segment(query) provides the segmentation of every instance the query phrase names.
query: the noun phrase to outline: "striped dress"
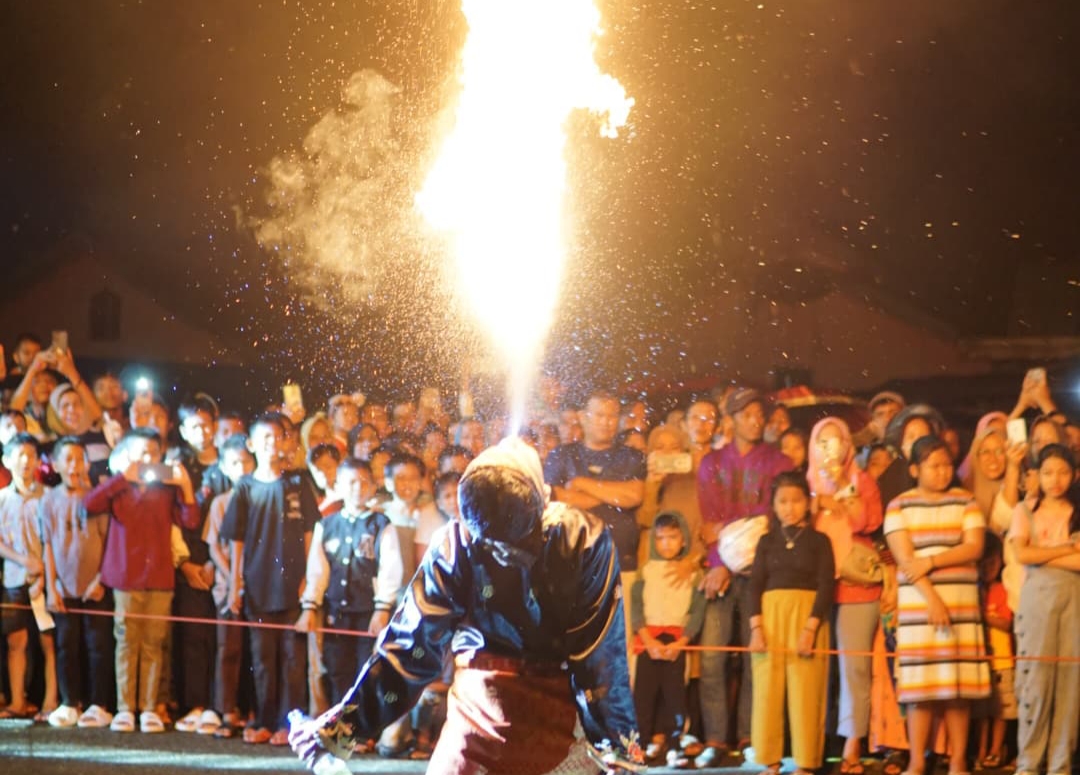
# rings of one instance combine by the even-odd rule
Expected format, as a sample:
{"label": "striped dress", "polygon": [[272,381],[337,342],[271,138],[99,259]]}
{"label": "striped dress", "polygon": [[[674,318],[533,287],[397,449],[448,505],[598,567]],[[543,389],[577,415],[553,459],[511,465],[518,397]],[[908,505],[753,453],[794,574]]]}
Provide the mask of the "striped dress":
{"label": "striped dress", "polygon": [[[900,574],[898,594],[897,665],[897,700],[903,704],[941,700],[982,698],[988,695],[990,686],[989,664],[984,660],[985,650],[978,584],[978,564],[969,564],[933,569],[928,577],[949,611],[951,627],[939,630],[928,624],[929,608],[921,592]],[[984,528],[985,521],[971,493],[959,488],[952,488],[930,502],[921,496],[917,490],[910,490],[897,497],[888,505],[884,521],[884,534],[907,531],[917,557],[926,557],[943,552],[960,544],[965,530]]]}

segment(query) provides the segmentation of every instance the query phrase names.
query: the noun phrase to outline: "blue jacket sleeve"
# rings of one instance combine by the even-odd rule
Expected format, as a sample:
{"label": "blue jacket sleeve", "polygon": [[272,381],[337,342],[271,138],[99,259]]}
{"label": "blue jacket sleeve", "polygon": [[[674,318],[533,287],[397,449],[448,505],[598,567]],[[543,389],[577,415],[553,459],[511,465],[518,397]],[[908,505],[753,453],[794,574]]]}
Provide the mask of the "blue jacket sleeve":
{"label": "blue jacket sleeve", "polygon": [[609,530],[598,519],[584,512],[567,509],[572,513],[563,523],[560,533],[552,536],[548,543],[549,570],[556,570],[555,577],[573,581],[577,588],[567,633],[570,656],[568,660],[571,688],[586,737],[595,747],[608,748],[632,761],[640,761],[640,749],[635,710],[629,680],[624,613],[617,552]]}
{"label": "blue jacket sleeve", "polygon": [[441,676],[454,633],[466,613],[462,602],[469,599],[469,565],[460,555],[465,551],[459,525],[445,531],[443,543],[430,547],[389,624],[379,637],[373,654],[362,668],[354,685],[340,703],[319,717],[322,746],[339,758],[348,758],[356,741],[378,736],[382,729],[398,719],[414,705],[427,685]]}

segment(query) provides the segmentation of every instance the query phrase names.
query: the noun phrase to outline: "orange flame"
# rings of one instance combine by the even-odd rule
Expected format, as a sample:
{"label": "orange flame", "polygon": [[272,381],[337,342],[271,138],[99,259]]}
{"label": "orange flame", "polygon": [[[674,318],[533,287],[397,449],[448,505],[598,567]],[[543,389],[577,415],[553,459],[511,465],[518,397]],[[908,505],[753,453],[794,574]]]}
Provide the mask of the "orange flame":
{"label": "orange flame", "polygon": [[417,199],[417,207],[432,226],[447,235],[459,267],[459,285],[469,307],[489,333],[496,350],[510,374],[515,428],[523,416],[524,398],[539,359],[554,310],[566,247],[563,204],[567,173],[564,155],[566,118],[575,110],[585,109],[606,117],[601,133],[612,138],[626,121],[632,102],[616,79],[601,73],[593,57],[596,39],[600,34],[600,14],[591,0],[463,0],[463,12],[470,28],[462,52],[461,91],[454,125]]}

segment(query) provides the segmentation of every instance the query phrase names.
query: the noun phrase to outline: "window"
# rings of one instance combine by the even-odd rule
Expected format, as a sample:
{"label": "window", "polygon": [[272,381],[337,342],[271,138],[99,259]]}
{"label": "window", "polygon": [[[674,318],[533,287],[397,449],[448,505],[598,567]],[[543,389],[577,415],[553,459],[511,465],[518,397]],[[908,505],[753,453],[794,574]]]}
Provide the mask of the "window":
{"label": "window", "polygon": [[89,325],[91,341],[117,341],[120,337],[120,326],[122,299],[117,294],[105,289],[92,296],[90,302],[90,316]]}

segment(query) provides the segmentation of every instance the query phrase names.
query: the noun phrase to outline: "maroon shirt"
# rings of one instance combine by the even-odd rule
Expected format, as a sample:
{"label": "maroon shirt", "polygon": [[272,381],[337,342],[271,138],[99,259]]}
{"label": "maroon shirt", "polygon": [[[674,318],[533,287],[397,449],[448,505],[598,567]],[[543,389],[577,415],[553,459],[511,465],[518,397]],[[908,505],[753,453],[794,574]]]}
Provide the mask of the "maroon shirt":
{"label": "maroon shirt", "polygon": [[[698,472],[698,494],[703,524],[718,523],[725,526],[737,519],[771,513],[771,485],[776,475],[794,468],[791,460],[770,444],[762,442],[755,445],[744,455],[739,454],[736,443],[732,442],[720,450],[710,452],[703,459]],[[710,568],[722,565],[716,541],[708,545],[709,550],[707,563]]]}
{"label": "maroon shirt", "polygon": [[116,475],[101,483],[85,496],[84,503],[88,514],[108,513],[111,517],[101,570],[102,583],[108,587],[125,591],[174,590],[174,568],[171,550],[170,532],[173,524],[194,529],[200,524],[201,515],[197,503],[183,504],[181,491],[175,486],[161,484],[135,488],[121,475]]}

